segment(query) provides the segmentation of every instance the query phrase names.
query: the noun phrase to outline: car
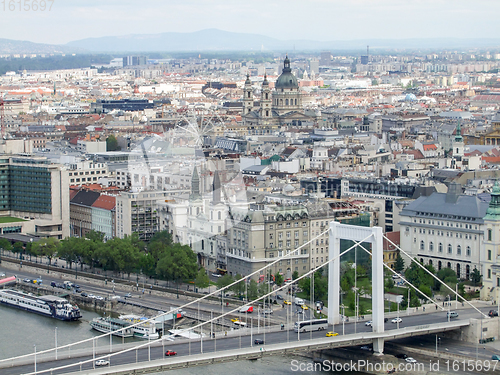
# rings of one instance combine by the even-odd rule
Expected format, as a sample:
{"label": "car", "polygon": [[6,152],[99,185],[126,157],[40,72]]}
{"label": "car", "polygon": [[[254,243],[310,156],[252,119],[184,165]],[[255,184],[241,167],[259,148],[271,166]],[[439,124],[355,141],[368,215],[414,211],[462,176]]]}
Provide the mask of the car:
{"label": "car", "polygon": [[498,316],[498,310],[490,310],[488,314],[490,317]]}
{"label": "car", "polygon": [[216,273],[212,273],[212,276],[215,277],[219,278],[223,276],[221,275]]}
{"label": "car", "polygon": [[0,273],[0,277],[4,277],[7,275],[5,273],[1,272]]}
{"label": "car", "polygon": [[235,323],[239,322],[239,319],[235,318],[234,318],[230,320],[232,321],[231,322]]}
{"label": "car", "polygon": [[447,312],[447,317],[452,318],[456,318],[460,315],[456,312],[454,311],[451,311]]}
{"label": "car", "polygon": [[403,353],[399,353],[394,356],[397,358],[404,359],[408,358],[408,355]]}
{"label": "car", "polygon": [[291,305],[292,303],[288,300],[284,300],[284,304],[287,305]]}
{"label": "car", "polygon": [[500,361],[500,355],[493,355],[492,358],[493,359],[491,360]]}
{"label": "car", "polygon": [[283,300],[283,296],[279,295],[278,296],[277,294],[276,299],[281,300]]}
{"label": "car", "polygon": [[98,359],[95,363],[96,366],[107,366],[111,363],[107,360],[101,359],[99,361]]}
{"label": "car", "polygon": [[71,285],[76,289],[80,289],[80,285],[76,284]]}
{"label": "car", "polygon": [[384,318],[384,323],[387,323],[388,322],[388,318]]}
{"label": "car", "polygon": [[130,293],[128,293],[123,296],[126,298],[131,298],[132,296],[132,294]]}
{"label": "car", "polygon": [[398,279],[401,277],[398,275],[394,275],[396,274],[392,275],[392,278],[394,279]]}
{"label": "car", "polygon": [[367,345],[363,345],[365,346],[361,346],[360,349],[362,350],[371,351],[372,349],[373,348]]}
{"label": "car", "polygon": [[165,353],[165,356],[173,356],[177,355],[177,352],[171,350],[167,350]]}
{"label": "car", "polygon": [[88,294],[87,297],[93,299],[97,298],[96,297],[96,296],[92,294]]}
{"label": "car", "polygon": [[308,310],[309,309],[308,306],[304,305],[301,305],[301,308],[304,310]]}
{"label": "car", "polygon": [[255,345],[260,345],[264,344],[264,340],[260,339],[255,339],[254,342]]}
{"label": "car", "polygon": [[88,297],[89,296],[86,292],[82,292],[80,295],[83,297]]}
{"label": "car", "polygon": [[339,333],[331,331],[330,331],[326,333],[326,337],[331,337],[338,336],[339,334]]}
{"label": "car", "polygon": [[104,300],[104,298],[100,296],[95,296],[94,298],[97,300],[102,300],[100,301]]}
{"label": "car", "polygon": [[413,357],[409,357],[405,358],[405,361],[409,363],[417,363],[417,359],[416,361]]}
{"label": "car", "polygon": [[367,321],[365,324],[365,326],[369,326],[372,327],[372,321]]}
{"label": "car", "polygon": [[24,277],[23,282],[30,283],[31,283],[31,279],[27,278],[25,278]]}
{"label": "car", "polygon": [[303,314],[303,311],[302,310],[298,310],[297,309],[296,314]]}
{"label": "car", "polygon": [[79,288],[75,288],[74,292],[75,290],[75,293],[80,293],[81,291],[81,289]]}
{"label": "car", "polygon": [[402,319],[398,317],[393,319],[390,321],[393,323],[401,323],[402,321]]}
{"label": "car", "polygon": [[56,286],[56,282],[55,281],[51,281],[50,285],[51,287],[55,287]]}

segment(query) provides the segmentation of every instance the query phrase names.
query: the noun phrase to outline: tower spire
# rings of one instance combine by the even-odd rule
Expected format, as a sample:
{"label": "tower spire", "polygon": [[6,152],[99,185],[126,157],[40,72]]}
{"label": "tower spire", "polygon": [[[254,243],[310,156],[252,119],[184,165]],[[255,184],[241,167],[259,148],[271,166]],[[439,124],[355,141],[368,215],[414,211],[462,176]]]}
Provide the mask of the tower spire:
{"label": "tower spire", "polygon": [[221,201],[221,185],[219,175],[217,170],[216,170],[214,175],[213,188],[213,205],[219,204]]}
{"label": "tower spire", "polygon": [[190,199],[193,200],[199,199],[201,198],[200,189],[200,181],[196,166],[195,165],[192,177],[191,186],[191,190]]}

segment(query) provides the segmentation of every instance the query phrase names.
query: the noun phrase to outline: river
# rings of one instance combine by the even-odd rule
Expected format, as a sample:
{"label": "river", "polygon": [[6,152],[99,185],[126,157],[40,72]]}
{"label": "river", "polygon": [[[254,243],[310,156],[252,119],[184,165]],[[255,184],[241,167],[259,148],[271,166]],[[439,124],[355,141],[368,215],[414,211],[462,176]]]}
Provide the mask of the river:
{"label": "river", "polygon": [[[0,305],[0,330],[1,334],[0,347],[0,359],[33,353],[36,345],[36,352],[54,348],[57,334],[57,341],[58,347],[77,341],[82,340],[100,335],[101,334],[91,329],[88,322],[101,315],[93,311],[82,310],[82,320],[75,322],[66,322]],[[185,369],[156,373],[167,375],[189,375],[193,374],[216,375],[223,373],[243,375],[253,375],[257,374],[276,375],[290,374],[296,372],[302,374],[318,374],[318,372],[310,371],[292,371],[300,365],[304,366],[311,363],[310,359],[294,356],[281,357],[274,356],[254,361],[239,361],[200,367],[194,367]],[[122,343],[122,338],[113,337],[113,343]],[[101,339],[101,345],[109,344],[109,339]],[[295,366],[291,366],[293,360],[297,361]],[[354,371],[348,373],[355,375]]]}

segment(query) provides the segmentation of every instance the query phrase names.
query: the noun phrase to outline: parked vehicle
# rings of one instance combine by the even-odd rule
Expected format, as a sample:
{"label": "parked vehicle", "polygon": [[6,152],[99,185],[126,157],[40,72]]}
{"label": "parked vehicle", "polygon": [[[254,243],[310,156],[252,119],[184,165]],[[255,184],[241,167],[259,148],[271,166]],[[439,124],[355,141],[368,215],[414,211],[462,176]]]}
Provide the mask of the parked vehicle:
{"label": "parked vehicle", "polygon": [[417,363],[417,359],[416,361],[413,357],[409,357],[405,358],[405,361],[409,363]]}
{"label": "parked vehicle", "polygon": [[260,345],[264,344],[264,340],[260,339],[255,339],[254,342],[255,345]]}
{"label": "parked vehicle", "polygon": [[409,356],[408,355],[403,353],[399,353],[395,355],[397,357],[395,358],[405,359]]}

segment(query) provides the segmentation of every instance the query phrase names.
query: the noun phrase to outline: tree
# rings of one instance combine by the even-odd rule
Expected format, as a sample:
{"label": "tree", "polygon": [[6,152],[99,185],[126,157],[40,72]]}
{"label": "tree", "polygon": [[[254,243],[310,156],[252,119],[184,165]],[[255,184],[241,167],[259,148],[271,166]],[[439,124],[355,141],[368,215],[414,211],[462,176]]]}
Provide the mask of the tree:
{"label": "tree", "polygon": [[241,274],[237,274],[235,277],[235,281],[241,281],[239,282],[232,287],[232,290],[239,296],[243,294],[245,290],[245,281],[242,279],[242,275]]}
{"label": "tree", "polygon": [[299,275],[298,271],[294,271],[292,275],[292,280],[296,280],[299,276]]}
{"label": "tree", "polygon": [[0,241],[0,248],[4,250],[9,251],[12,249],[12,245],[11,245],[10,241],[4,238],[1,238]]}
{"label": "tree", "polygon": [[256,281],[252,279],[251,278],[248,288],[248,300],[252,301],[255,300],[258,296],[258,286]]}
{"label": "tree", "polygon": [[119,149],[118,143],[116,138],[114,135],[110,135],[106,140],[106,150],[109,151],[115,151]]}
{"label": "tree", "polygon": [[12,250],[15,253],[19,253],[19,257],[20,259],[23,251],[24,251],[24,247],[22,242],[18,241],[14,243]]}
{"label": "tree", "polygon": [[52,237],[48,237],[50,238],[45,238],[38,241],[32,243],[32,247],[31,250],[34,254],[47,257],[49,261],[50,266],[52,258],[56,256],[60,247],[60,242],[56,239]]}
{"label": "tree", "polygon": [[482,280],[482,276],[477,268],[476,268],[472,271],[471,275],[471,279],[474,286],[481,284]]}
{"label": "tree", "polygon": [[231,275],[227,274],[225,274],[225,275],[219,278],[217,282],[217,287],[220,289],[224,288],[229,285],[234,281]]}
{"label": "tree", "polygon": [[275,275],[275,281],[276,285],[280,286],[282,285],[284,281],[284,276],[279,273]]}
{"label": "tree", "polygon": [[395,265],[394,266],[394,270],[398,273],[402,273],[404,269],[405,265],[404,260],[398,252],[396,259]]}
{"label": "tree", "polygon": [[206,288],[209,286],[210,282],[210,281],[205,269],[202,266],[198,272],[198,273],[195,280],[195,285],[199,288]]}
{"label": "tree", "polygon": [[157,264],[156,270],[156,274],[167,280],[177,281],[182,280],[193,279],[196,275],[198,267],[196,256],[190,247],[186,245],[183,245],[176,243],[171,246],[166,247]]}

